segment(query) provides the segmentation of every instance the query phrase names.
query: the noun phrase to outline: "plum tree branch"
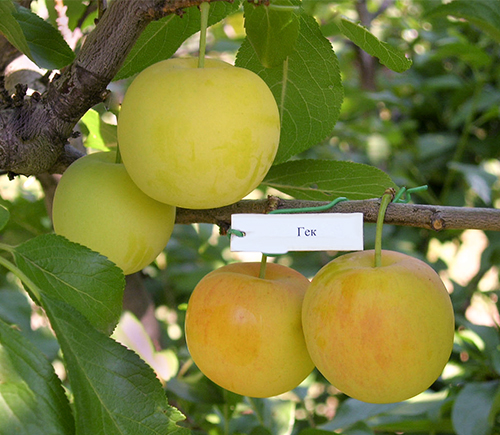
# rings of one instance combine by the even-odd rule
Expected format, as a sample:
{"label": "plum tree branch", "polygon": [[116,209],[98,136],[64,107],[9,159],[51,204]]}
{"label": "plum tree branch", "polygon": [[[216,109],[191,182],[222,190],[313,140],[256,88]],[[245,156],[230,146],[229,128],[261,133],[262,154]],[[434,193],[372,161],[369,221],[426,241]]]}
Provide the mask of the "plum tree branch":
{"label": "plum tree branch", "polygon": [[[196,6],[206,0],[117,0],[112,2],[94,29],[89,35],[73,63],[65,68],[48,85],[46,92],[29,97],[25,95],[24,87],[20,86],[13,99],[1,88],[4,81],[0,80],[0,171],[6,171],[14,174],[37,175],[48,172],[60,173],[81,154],[67,144],[76,124],[86,111],[104,99],[107,94],[106,88],[118,71],[140,34],[150,22],[174,13],[181,14],[183,8]],[[386,222],[390,224],[412,226],[436,230],[473,228],[500,231],[500,211],[491,209],[440,207],[423,205],[391,204],[386,212]],[[229,226],[231,213],[265,213],[276,208],[299,208],[325,204],[320,202],[285,200],[272,197],[267,200],[255,201],[241,201],[231,206],[212,210],[178,210],[177,223],[207,222],[219,225],[224,232]],[[378,200],[351,201],[338,204],[331,212],[362,212],[366,222],[375,222],[379,205]],[[0,53],[0,76],[7,63],[14,57],[13,47],[0,35],[0,47],[5,47]],[[28,5],[30,0],[20,0]],[[212,1],[232,1],[228,0],[207,0]],[[267,0],[259,0],[260,4]]]}
{"label": "plum tree branch", "polygon": [[[458,229],[479,229],[487,231],[500,231],[500,209],[457,207],[411,204],[390,203],[385,214],[385,223],[400,226],[408,226],[428,229],[436,231]],[[197,223],[209,223],[218,225],[224,235],[230,227],[231,214],[244,213],[264,214],[280,208],[304,208],[325,205],[329,202],[297,200],[286,200],[272,196],[267,199],[261,200],[243,200],[235,204],[217,209],[197,210],[178,209],[176,223],[182,224]],[[369,199],[371,200],[347,201],[339,203],[324,213],[363,213],[365,223],[376,223],[380,203],[380,199]]]}

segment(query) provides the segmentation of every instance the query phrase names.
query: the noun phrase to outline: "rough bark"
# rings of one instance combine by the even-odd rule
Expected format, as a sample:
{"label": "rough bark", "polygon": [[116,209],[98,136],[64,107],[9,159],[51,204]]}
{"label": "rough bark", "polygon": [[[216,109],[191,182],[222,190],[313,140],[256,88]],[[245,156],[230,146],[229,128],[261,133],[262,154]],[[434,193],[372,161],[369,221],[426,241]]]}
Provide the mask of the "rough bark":
{"label": "rough bark", "polygon": [[4,89],[0,89],[0,170],[11,174],[36,175],[46,172],[59,173],[80,154],[70,147],[68,140],[72,135],[75,125],[88,109],[105,99],[107,92],[106,88],[118,71],[130,50],[145,27],[152,21],[174,13],[180,13],[183,8],[201,4],[202,0],[116,0],[111,4],[88,37],[73,63],[62,70],[49,84],[46,92],[42,94],[36,93],[31,96],[26,96],[24,87],[20,87],[12,99]]}

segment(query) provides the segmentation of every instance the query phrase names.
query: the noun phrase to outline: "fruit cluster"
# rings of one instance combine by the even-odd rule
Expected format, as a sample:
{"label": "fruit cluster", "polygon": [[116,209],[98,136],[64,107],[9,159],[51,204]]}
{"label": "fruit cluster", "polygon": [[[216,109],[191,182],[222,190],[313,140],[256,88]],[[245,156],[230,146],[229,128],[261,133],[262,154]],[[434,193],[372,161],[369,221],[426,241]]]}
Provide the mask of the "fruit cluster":
{"label": "fruit cluster", "polygon": [[347,395],[366,402],[387,403],[405,400],[425,391],[440,375],[451,354],[454,334],[454,313],[448,293],[437,273],[424,262],[398,252],[382,251],[382,265],[374,268],[374,251],[361,251],[340,256],[323,267],[310,282],[305,277],[290,268],[274,263],[268,264],[265,279],[259,278],[259,263],[230,264],[208,274],[197,285],[189,301],[185,325],[188,348],[194,361],[206,376],[224,388],[239,394],[257,397],[269,397],[283,393],[298,386],[316,366],[325,378]]}
{"label": "fruit cluster", "polygon": [[136,77],[127,90],[118,119],[118,139],[121,161],[114,152],[89,154],[73,163],[62,176],[54,197],[53,220],[55,232],[106,256],[120,267],[126,275],[140,270],[152,262],[165,247],[173,229],[176,207],[203,209],[225,206],[240,200],[260,184],[272,164],[278,148],[280,131],[280,115],[272,92],[260,77],[247,69],[239,68],[218,60],[205,59],[204,68],[197,68],[197,58],[164,60],[147,68]]}
{"label": "fruit cluster", "polygon": [[[373,267],[373,250],[344,255],[324,266],[312,281],[290,268],[273,263],[268,264],[265,278],[259,278],[260,264],[231,264],[209,274],[199,282],[190,299],[186,319],[186,338],[191,356],[202,372],[217,384],[236,393],[256,397],[274,396],[295,388],[317,367],[330,382],[348,395],[367,402],[384,403],[405,400],[427,389],[441,373],[451,353],[454,330],[453,310],[445,287],[435,272],[423,262],[399,253],[383,251],[381,266]],[[54,198],[53,219],[55,232],[105,255],[129,275],[140,270],[152,262],[167,244],[174,226],[176,207],[201,209],[225,206],[240,200],[259,185],[273,162],[279,143],[280,117],[276,102],[269,88],[256,74],[220,61],[207,59],[204,68],[197,68],[197,59],[170,59],[151,66],[138,75],[127,91],[118,120],[119,153],[111,152],[90,154],[74,162],[62,176]]]}

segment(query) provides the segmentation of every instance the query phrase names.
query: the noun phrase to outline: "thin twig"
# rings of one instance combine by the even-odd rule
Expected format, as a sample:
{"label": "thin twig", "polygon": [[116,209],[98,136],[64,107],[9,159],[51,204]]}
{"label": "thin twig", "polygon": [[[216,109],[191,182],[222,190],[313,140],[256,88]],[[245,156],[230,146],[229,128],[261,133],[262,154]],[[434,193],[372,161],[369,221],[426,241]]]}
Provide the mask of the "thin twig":
{"label": "thin twig", "polygon": [[[436,231],[464,229],[479,229],[487,231],[500,231],[500,210],[491,208],[479,208],[440,206],[413,204],[402,204],[390,203],[387,209],[384,223],[393,225],[417,227]],[[262,200],[244,200],[232,205],[216,209],[198,210],[178,209],[176,223],[182,224],[199,223],[209,223],[218,225],[224,234],[230,227],[232,214],[243,213],[252,213],[259,214],[268,213],[272,210],[283,208],[301,208],[319,206],[327,204],[329,202],[298,200],[287,200],[274,197]],[[380,199],[369,199],[371,200],[345,201],[337,204],[333,208],[321,213],[363,213],[365,223],[375,223],[380,205]]]}

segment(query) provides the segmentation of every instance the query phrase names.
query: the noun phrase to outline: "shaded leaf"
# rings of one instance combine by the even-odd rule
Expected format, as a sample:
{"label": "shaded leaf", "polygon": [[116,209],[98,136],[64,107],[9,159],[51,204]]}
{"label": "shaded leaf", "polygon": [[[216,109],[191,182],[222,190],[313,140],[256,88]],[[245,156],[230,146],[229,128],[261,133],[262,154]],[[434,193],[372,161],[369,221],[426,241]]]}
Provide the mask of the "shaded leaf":
{"label": "shaded leaf", "polygon": [[375,433],[374,432],[368,425],[363,422],[358,422],[352,426],[348,429],[342,432],[345,435],[372,435]]}
{"label": "shaded leaf", "polygon": [[4,229],[8,222],[10,218],[10,213],[8,209],[2,205],[0,203],[0,231]]}
{"label": "shaded leaf", "polygon": [[363,26],[342,18],[338,22],[339,28],[343,35],[352,41],[356,45],[372,56],[377,57],[381,63],[393,71],[401,73],[410,68],[412,61],[406,57],[404,53],[388,44],[379,40]]}
{"label": "shaded leaf", "polygon": [[[124,79],[133,75],[153,64],[171,57],[185,40],[192,35],[200,30],[200,10],[196,7],[191,7],[186,9],[182,17],[175,14],[170,15],[160,20],[150,23],[142,33],[127,57],[122,67],[117,74],[114,80]],[[235,1],[234,3],[220,2],[211,3],[208,20],[208,26],[213,25],[229,14],[236,11],[239,7],[239,2]]]}
{"label": "shaded leaf", "polygon": [[0,320],[10,325],[14,325],[19,329],[20,333],[34,345],[51,361],[55,359],[59,350],[59,346],[56,339],[51,330],[47,327],[39,327],[32,329],[31,323],[32,307],[25,293],[18,288],[13,288],[5,287],[0,289]]}
{"label": "shaded leaf", "polygon": [[474,24],[480,29],[488,33],[494,39],[500,43],[500,4],[498,1],[484,0],[476,0],[472,1],[464,0],[456,0],[446,4],[442,4],[435,8],[430,10],[425,16],[425,18],[431,18],[451,15],[452,16],[464,19]]}
{"label": "shaded leaf", "polygon": [[73,417],[70,406],[59,379],[50,363],[39,350],[12,327],[0,320],[0,434],[21,434],[31,435],[38,432],[40,427],[44,427],[44,434],[51,435],[73,434],[75,430]]}
{"label": "shaded leaf", "polygon": [[483,435],[489,433],[492,423],[489,418],[490,414],[499,385],[499,380],[487,382],[467,383],[456,399],[452,411],[452,420],[454,429],[458,435]]}
{"label": "shaded leaf", "polygon": [[75,55],[62,36],[54,27],[32,12],[28,9],[20,6],[16,3],[16,11],[12,14],[19,24],[25,37],[31,53],[30,58],[40,67],[48,69],[59,69],[67,65],[73,61]]}
{"label": "shaded leaf", "polygon": [[4,1],[0,1],[0,33],[2,33],[8,41],[22,53],[31,58],[31,55],[29,47],[21,27],[13,15],[15,12],[15,7],[11,0]]}
{"label": "shaded leaf", "polygon": [[313,428],[309,428],[301,431],[300,431],[298,435],[330,435],[334,432],[319,429]]}
{"label": "shaded leaf", "polygon": [[279,107],[281,118],[281,130],[280,143],[275,163],[281,163],[293,156],[319,143],[331,134],[338,117],[343,98],[343,90],[337,58],[329,41],[322,35],[318,24],[313,17],[301,14],[300,19],[300,31],[294,49],[280,67],[264,68],[248,39],[244,41],[237,55],[236,65],[253,71],[263,78],[273,93]]}
{"label": "shaded leaf", "polygon": [[475,165],[455,162],[450,162],[448,167],[462,174],[470,188],[475,191],[478,196],[487,204],[491,204],[492,198],[492,190],[494,185],[497,181],[497,177],[494,175]]}
{"label": "shaded leaf", "polygon": [[299,35],[300,22],[299,22],[297,2],[292,0],[277,0],[269,5],[255,5],[249,2],[244,3],[245,19],[245,27],[248,40],[254,49],[262,65],[267,68],[280,66],[292,51]]}
{"label": "shaded leaf", "polygon": [[224,403],[224,399],[221,387],[219,387],[207,378],[203,376],[204,377],[175,377],[168,381],[168,391],[180,398],[187,401],[198,404],[211,405],[215,405]]}
{"label": "shaded leaf", "polygon": [[151,338],[148,334],[143,324],[135,315],[126,310],[123,314],[113,334],[112,338],[135,352],[146,362],[153,368],[159,379],[163,382],[168,381],[178,372],[179,364],[176,354],[170,349],[165,349],[161,351],[156,351],[154,344]]}
{"label": "shaded leaf", "polygon": [[81,314],[68,304],[44,293],[42,302],[61,345],[67,366],[69,379],[74,397],[77,430],[80,435],[111,434],[122,435],[162,435],[166,434],[187,435],[189,430],[176,426],[176,422],[183,418],[180,412],[168,405],[164,390],[151,368],[140,359],[138,355],[96,330]]}
{"label": "shaded leaf", "polygon": [[385,413],[401,406],[401,402],[397,403],[383,404],[374,404],[362,402],[351,398],[343,402],[338,409],[334,419],[330,422],[324,425],[320,426],[320,429],[336,430],[338,429],[350,427],[357,423],[380,414]]}
{"label": "shaded leaf", "polygon": [[343,161],[323,160],[314,160],[296,160],[273,166],[262,183],[281,191],[298,199],[326,201],[331,201],[338,197],[346,197],[350,200],[360,200],[380,197],[388,187],[396,187],[387,174],[375,167],[363,164]]}
{"label": "shaded leaf", "polygon": [[[458,57],[464,62],[468,64],[479,68],[489,66],[492,62],[492,57],[482,48],[475,44],[462,42],[455,43],[449,43],[444,45],[436,50],[432,57],[434,59],[443,59],[449,57]],[[449,79],[449,75],[445,77]]]}
{"label": "shaded leaf", "polygon": [[37,404],[35,396],[26,384],[22,382],[1,384],[0,382],[0,433],[5,434],[9,434],[30,435],[37,432],[39,428],[38,422],[39,416],[37,412]]}
{"label": "shaded leaf", "polygon": [[122,299],[125,280],[122,271],[111,262],[99,254],[83,246],[71,242],[63,237],[52,234],[47,234],[29,240],[16,248],[14,254],[18,267],[46,294],[66,302],[84,315],[94,327],[105,333],[110,334],[118,322],[122,309]]}
{"label": "shaded leaf", "polygon": [[448,398],[449,392],[446,390],[438,392],[427,391],[411,399],[401,403],[401,406],[380,415],[375,416],[366,423],[377,432],[381,431],[386,432],[412,432],[429,433],[435,431],[438,433],[453,433],[453,428],[449,415],[443,412],[443,408],[447,403],[451,403],[451,399]]}
{"label": "shaded leaf", "polygon": [[[293,426],[295,418],[295,403],[292,401],[285,401],[271,398],[269,399],[254,399],[249,399],[252,407],[258,417],[259,422],[261,422],[264,428],[274,435],[288,435]],[[259,433],[265,433],[261,431]]]}

